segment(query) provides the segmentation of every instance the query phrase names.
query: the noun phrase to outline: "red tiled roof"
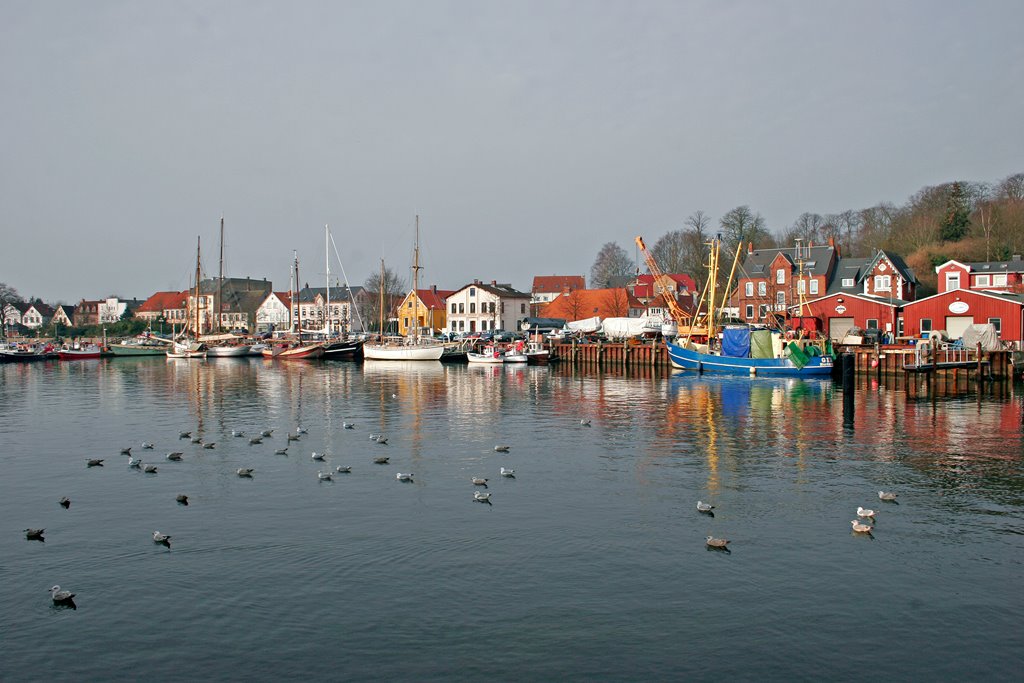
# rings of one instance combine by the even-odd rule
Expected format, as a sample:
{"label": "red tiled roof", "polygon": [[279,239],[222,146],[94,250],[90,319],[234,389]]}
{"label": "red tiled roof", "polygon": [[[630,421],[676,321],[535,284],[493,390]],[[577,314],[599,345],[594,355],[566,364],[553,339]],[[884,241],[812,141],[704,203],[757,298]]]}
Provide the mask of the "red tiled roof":
{"label": "red tiled roof", "polygon": [[168,291],[155,293],[136,309],[136,313],[144,313],[149,312],[158,313],[170,309],[177,309],[185,307],[185,297],[188,295],[184,292]]}
{"label": "red tiled roof", "polygon": [[585,281],[583,276],[575,275],[563,276],[554,275],[550,276],[535,276],[533,282],[532,293],[560,293],[566,290],[580,290],[585,289]]}
{"label": "red tiled roof", "polygon": [[445,300],[454,293],[454,290],[448,290],[418,289],[417,295],[421,303],[429,309],[441,309],[445,308]]}
{"label": "red tiled roof", "polygon": [[[638,276],[634,291],[637,296],[644,297],[652,296],[653,291],[654,277],[650,274],[643,274]],[[670,278],[688,291],[694,291],[696,288],[696,284],[690,275],[684,274],[666,274],[666,277]]]}
{"label": "red tiled roof", "polygon": [[291,304],[290,293],[288,292],[273,292],[274,295],[283,303],[286,308],[290,308]]}
{"label": "red tiled roof", "polygon": [[644,305],[624,288],[590,290],[580,289],[567,294],[561,294],[539,311],[538,316],[549,318],[563,318],[570,321],[595,317],[626,317],[630,309],[643,309]]}

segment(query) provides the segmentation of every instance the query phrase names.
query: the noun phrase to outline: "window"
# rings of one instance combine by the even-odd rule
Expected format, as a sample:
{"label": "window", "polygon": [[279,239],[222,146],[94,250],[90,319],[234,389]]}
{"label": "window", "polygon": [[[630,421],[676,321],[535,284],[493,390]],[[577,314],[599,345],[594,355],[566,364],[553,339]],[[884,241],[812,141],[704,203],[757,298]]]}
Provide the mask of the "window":
{"label": "window", "polygon": [[749,319],[753,319],[754,309],[753,305],[747,304],[745,310],[745,318],[749,320]]}
{"label": "window", "polygon": [[763,304],[759,306],[758,312],[758,316],[761,320],[765,317],[768,311],[768,305]]}
{"label": "window", "polygon": [[776,284],[785,284],[785,270],[780,268],[776,273]]}
{"label": "window", "polygon": [[997,333],[1001,334],[1001,318],[988,318],[988,323],[994,326]]}
{"label": "window", "polygon": [[780,307],[784,307],[786,302],[786,296],[784,291],[780,291],[776,293],[777,305]]}
{"label": "window", "polygon": [[489,303],[489,311],[491,314],[495,313],[495,301],[494,303],[493,301]]}
{"label": "window", "polygon": [[960,273],[947,273],[946,278],[946,291],[960,289]]}
{"label": "window", "polygon": [[505,303],[502,301],[500,304],[500,312],[503,314],[505,311]]}
{"label": "window", "polygon": [[887,291],[891,290],[891,275],[878,275],[874,277],[874,289],[877,291]]}
{"label": "window", "polygon": [[987,287],[991,286],[991,276],[987,274],[982,275],[977,275],[976,278],[975,285],[979,287]]}
{"label": "window", "polygon": [[475,288],[470,288],[469,291],[469,296],[474,297],[476,296],[476,292]]}
{"label": "window", "polygon": [[460,331],[464,331],[465,329],[465,321],[463,320],[459,320],[458,322],[458,326]]}
{"label": "window", "polygon": [[754,286],[753,282],[745,282],[745,296],[752,297],[754,293]]}
{"label": "window", "polygon": [[452,314],[456,314],[457,310],[457,306],[456,303],[452,303],[451,306],[451,312]]}
{"label": "window", "polygon": [[992,277],[992,282],[993,286],[1007,286],[1007,274],[994,274]]}
{"label": "window", "polygon": [[403,319],[403,327],[407,329],[409,326],[409,319],[410,318],[406,317],[404,318]]}
{"label": "window", "polygon": [[[521,303],[521,314],[525,314],[526,312],[526,305],[525,303]],[[493,303],[492,305],[492,313],[493,311]]]}
{"label": "window", "polygon": [[481,330],[485,332],[488,328],[488,322],[485,320],[481,322]]}
{"label": "window", "polygon": [[878,329],[878,319],[867,319],[866,324],[866,329]]}
{"label": "window", "polygon": [[460,303],[458,304],[459,310],[459,314],[464,314],[465,312],[465,305],[464,303]]}
{"label": "window", "polygon": [[814,295],[819,293],[819,283],[817,279],[811,279],[809,282],[809,293]]}
{"label": "window", "polygon": [[806,291],[806,282],[802,280],[800,280],[797,284],[798,293],[803,295]]}
{"label": "window", "polygon": [[931,319],[921,319],[920,324],[920,330],[922,333],[926,332],[930,332],[932,329],[932,323]]}
{"label": "window", "polygon": [[413,307],[413,303],[412,300],[410,300],[407,305],[408,306],[406,307],[411,309]]}
{"label": "window", "polygon": [[470,302],[469,307],[469,313],[472,314],[476,312],[476,306],[475,302]]}
{"label": "window", "polygon": [[843,278],[842,281],[842,287],[851,287],[855,286],[855,280],[852,278]]}
{"label": "window", "polygon": [[767,291],[766,282],[762,281],[758,283],[758,295],[764,297],[762,296],[766,296]]}

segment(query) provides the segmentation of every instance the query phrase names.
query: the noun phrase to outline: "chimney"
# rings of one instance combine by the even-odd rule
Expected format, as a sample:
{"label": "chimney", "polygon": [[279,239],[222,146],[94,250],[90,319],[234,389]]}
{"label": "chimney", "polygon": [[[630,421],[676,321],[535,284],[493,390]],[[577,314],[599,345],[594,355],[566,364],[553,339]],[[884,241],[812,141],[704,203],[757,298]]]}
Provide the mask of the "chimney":
{"label": "chimney", "polygon": [[437,287],[436,284],[432,284],[430,290],[431,288],[431,292],[436,295],[437,291]]}
{"label": "chimney", "polygon": [[492,280],[491,283],[492,286],[496,286],[497,284],[496,280]]}

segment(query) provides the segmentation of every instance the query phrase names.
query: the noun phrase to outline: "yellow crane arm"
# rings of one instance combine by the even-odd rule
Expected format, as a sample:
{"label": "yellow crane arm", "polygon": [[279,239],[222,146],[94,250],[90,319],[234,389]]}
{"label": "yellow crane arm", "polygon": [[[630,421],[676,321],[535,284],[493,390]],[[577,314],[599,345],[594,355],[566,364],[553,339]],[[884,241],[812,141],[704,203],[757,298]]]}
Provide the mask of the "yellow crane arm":
{"label": "yellow crane arm", "polygon": [[[663,273],[652,255],[647,249],[642,237],[637,235],[635,242],[640,252],[644,257],[647,267],[654,279],[655,286],[654,291],[657,291],[658,282],[662,283],[663,291],[665,288],[665,281],[670,279]],[[671,316],[678,324],[685,324],[690,320],[691,316],[684,311],[679,305],[675,298],[674,293],[664,291],[664,297]]]}

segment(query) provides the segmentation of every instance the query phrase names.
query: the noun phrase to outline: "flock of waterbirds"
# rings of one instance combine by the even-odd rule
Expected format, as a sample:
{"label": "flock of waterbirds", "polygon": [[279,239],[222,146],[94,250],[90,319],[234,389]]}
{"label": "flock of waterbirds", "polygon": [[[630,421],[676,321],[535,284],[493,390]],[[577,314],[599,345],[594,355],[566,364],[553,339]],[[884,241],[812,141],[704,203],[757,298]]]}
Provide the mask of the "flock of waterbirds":
{"label": "flock of waterbirds", "polygon": [[[857,506],[857,519],[851,520],[852,534],[872,537],[877,511]],[[488,489],[489,478],[473,476],[469,479],[475,488],[472,501],[492,505],[491,493],[480,489]],[[77,608],[73,599],[76,595],[55,585],[50,590],[54,606]],[[132,447],[121,448],[120,454],[129,458],[128,466],[154,475],[159,471],[155,463],[145,463],[131,454]],[[333,482],[335,474],[351,474],[353,465],[337,465],[334,470],[318,470],[317,480]],[[706,549],[730,553],[730,540],[709,535],[705,539]],[[204,442],[201,437],[194,437],[191,431],[180,431],[178,439],[187,439],[205,449],[215,449],[215,442]],[[152,542],[171,549],[171,535],[155,530],[152,534]],[[45,541],[45,528],[26,528],[25,533],[27,540]],[[286,435],[287,444],[299,441],[309,431],[300,425]],[[698,500],[696,506],[698,513],[714,518],[715,505]],[[263,429],[257,436],[248,437],[250,446],[263,443],[263,439],[272,437],[274,429]],[[896,492],[878,491],[879,501],[898,505]],[[369,439],[381,446],[387,445],[389,439],[385,434],[371,433]],[[237,477],[252,478],[256,469],[251,467],[236,468]],[[167,461],[181,462],[185,453],[171,450],[164,456]],[[397,482],[410,483],[414,481],[414,473],[396,472]],[[315,462],[326,464],[328,453],[313,451],[310,458]],[[88,458],[86,468],[103,467],[105,458]],[[501,466],[499,472],[501,477],[514,479],[516,474],[514,469]],[[498,443],[493,449],[495,453],[508,454],[512,446]],[[390,456],[374,456],[371,461],[377,465],[388,465]],[[179,505],[188,506],[190,501],[186,494],[177,494],[175,500]],[[71,500],[63,495],[57,503],[66,510],[70,508]],[[274,450],[275,455],[288,455],[289,445]],[[246,438],[246,432],[232,429],[231,436],[237,438]],[[155,443],[144,442],[140,445],[143,450],[155,450]],[[580,419],[580,427],[591,427],[590,419]],[[355,423],[343,422],[343,429],[350,430],[355,429]]]}
{"label": "flock of waterbirds", "polygon": [[[120,455],[128,457],[128,467],[155,475],[159,471],[156,464],[132,455],[132,447],[120,448]],[[74,601],[75,594],[56,585],[49,590],[54,606],[78,609]],[[272,437],[274,429],[264,429],[257,436],[247,437],[243,430],[231,430],[231,437],[248,439],[250,445],[263,444],[263,439]],[[319,481],[333,481],[335,474],[351,474],[353,465],[337,465],[333,472],[321,470],[316,473]],[[189,439],[191,443],[206,449],[215,449],[216,442],[204,442],[201,436],[193,436],[191,431],[181,431],[178,435],[179,440]],[[172,536],[155,529],[152,533],[152,542],[170,549]],[[26,540],[45,541],[45,528],[26,528]],[[293,432],[289,432],[286,439],[289,444],[298,442],[309,430],[300,425]],[[492,505],[490,491],[474,490],[472,501]],[[169,451],[164,457],[167,461],[180,462],[184,460],[184,451]],[[370,433],[370,440],[381,446],[387,446],[388,438],[385,434]],[[236,468],[237,477],[252,478],[256,469],[251,467]],[[87,458],[86,463],[87,468],[104,467],[105,458]],[[407,483],[413,482],[414,473],[397,472],[396,481]],[[470,481],[474,486],[487,488],[488,478],[473,476]],[[316,462],[327,462],[328,453],[313,451],[310,458]],[[505,478],[515,478],[515,470],[501,466],[498,474]],[[390,464],[390,456],[376,456],[371,459],[374,464],[385,465]],[[189,506],[189,497],[182,493],[176,495],[175,501],[182,506]],[[494,452],[508,454],[511,450],[511,445],[494,445]],[[62,496],[57,503],[66,510],[71,508],[71,500],[66,496]],[[141,442],[141,450],[155,450],[155,444],[151,442]],[[273,451],[277,455],[288,455],[289,445]],[[355,423],[343,422],[343,428],[347,430],[355,429]],[[590,420],[581,420],[581,426],[590,426]]]}

